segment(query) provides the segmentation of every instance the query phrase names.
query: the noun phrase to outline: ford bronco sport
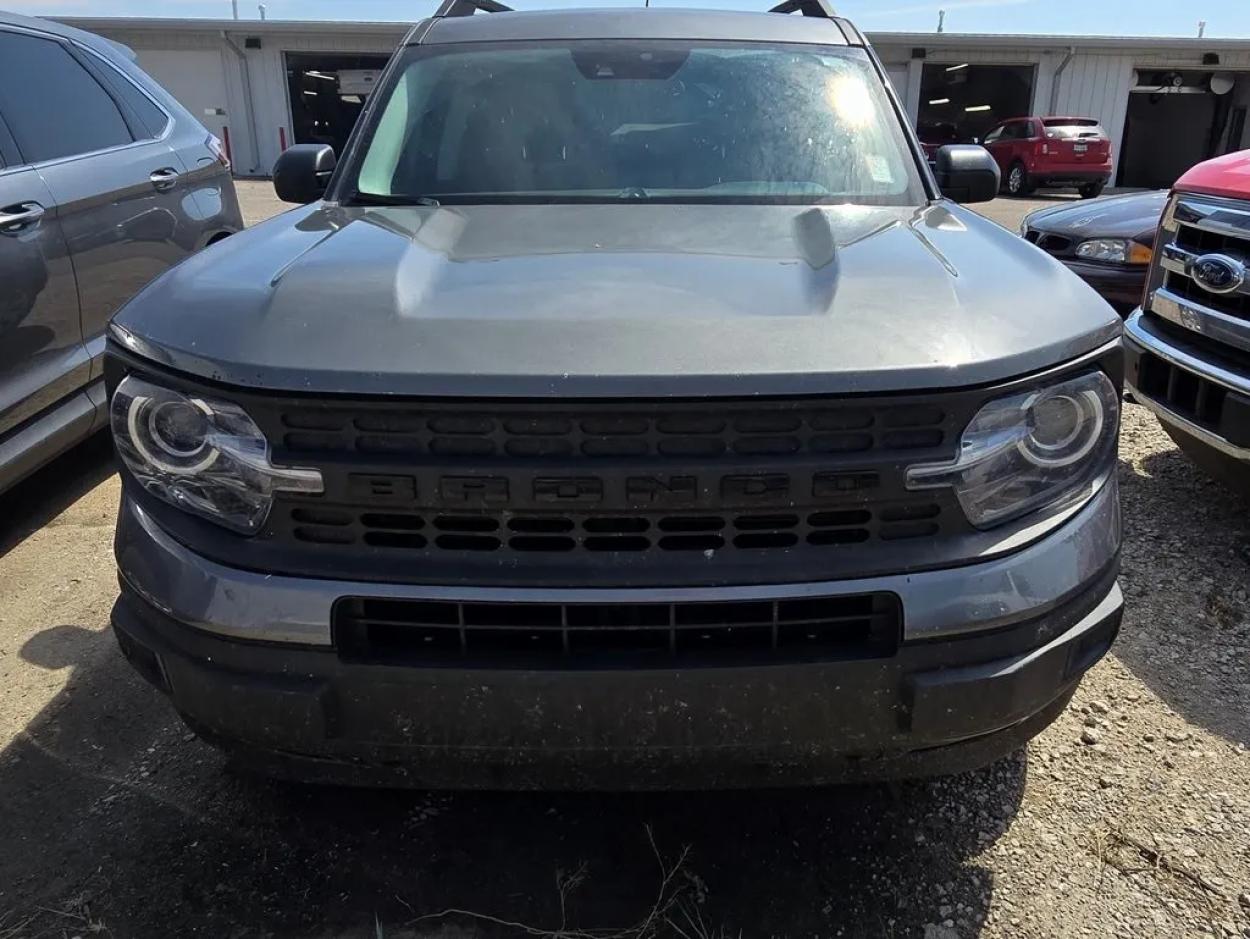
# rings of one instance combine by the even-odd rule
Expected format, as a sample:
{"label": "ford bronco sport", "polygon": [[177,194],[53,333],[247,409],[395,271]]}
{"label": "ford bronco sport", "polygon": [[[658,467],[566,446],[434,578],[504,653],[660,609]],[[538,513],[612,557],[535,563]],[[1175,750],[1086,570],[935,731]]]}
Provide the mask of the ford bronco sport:
{"label": "ford bronco sport", "polygon": [[1178,180],[1165,209],[1142,306],[1126,323],[1128,379],[1136,399],[1155,412],[1166,431],[1196,463],[1239,490],[1250,495],[1250,150],[1214,159],[1191,169]]}
{"label": "ford bronco sport", "polygon": [[1000,174],[981,147],[943,147],[931,172],[869,45],[819,0],[791,0],[768,14],[642,9],[511,13],[492,0],[450,0],[396,52],[339,163],[324,145],[289,150],[274,169],[277,192],[303,206],[224,242],[154,282],[115,319],[106,376],[125,486],[116,545],[122,588],[112,619],[123,652],[200,734],[254,767],[311,778],[431,786],[692,787],[845,780],[954,771],[1010,753],[1054,718],[1117,633],[1123,601],[1116,581],[1120,536],[1115,461],[1122,365],[1119,317],[1084,284],[1036,247],[955,204],[993,198]]}

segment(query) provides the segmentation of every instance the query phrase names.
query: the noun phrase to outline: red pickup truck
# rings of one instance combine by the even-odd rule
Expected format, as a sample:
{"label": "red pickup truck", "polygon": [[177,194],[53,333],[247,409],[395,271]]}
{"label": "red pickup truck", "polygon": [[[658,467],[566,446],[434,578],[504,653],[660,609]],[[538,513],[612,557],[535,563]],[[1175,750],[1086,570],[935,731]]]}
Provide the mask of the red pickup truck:
{"label": "red pickup truck", "polygon": [[1206,470],[1250,495],[1250,153],[1249,149],[1200,164],[1178,179],[1164,213],[1141,307],[1126,322],[1127,383],[1137,400],[1154,411],[1180,448]]}
{"label": "red pickup truck", "polygon": [[992,128],[981,141],[1000,166],[1004,189],[1012,196],[1025,196],[1040,187],[1075,187],[1083,198],[1093,198],[1101,194],[1110,179],[1112,168],[1110,138],[1095,118],[1065,116],[1011,118]]}

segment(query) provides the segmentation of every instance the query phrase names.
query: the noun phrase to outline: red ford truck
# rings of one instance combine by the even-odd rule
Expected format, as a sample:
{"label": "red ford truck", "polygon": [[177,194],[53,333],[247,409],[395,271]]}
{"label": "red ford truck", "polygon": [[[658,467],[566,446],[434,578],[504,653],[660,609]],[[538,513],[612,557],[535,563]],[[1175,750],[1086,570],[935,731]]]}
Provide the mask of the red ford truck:
{"label": "red ford truck", "polygon": [[1164,213],[1141,306],[1126,323],[1127,382],[1137,400],[1153,410],[1184,452],[1205,469],[1244,493],[1250,493],[1250,154],[1249,150],[1217,158],[1193,168],[1178,180]]}

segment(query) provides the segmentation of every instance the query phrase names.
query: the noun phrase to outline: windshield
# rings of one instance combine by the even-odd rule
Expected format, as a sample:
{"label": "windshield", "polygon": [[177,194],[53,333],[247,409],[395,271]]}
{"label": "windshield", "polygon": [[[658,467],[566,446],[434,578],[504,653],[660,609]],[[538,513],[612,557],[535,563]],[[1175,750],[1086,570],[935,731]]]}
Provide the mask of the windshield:
{"label": "windshield", "polygon": [[418,47],[408,52],[366,134],[350,197],[363,201],[524,202],[647,200],[676,201],[913,204],[923,201],[922,188],[882,84],[864,50],[816,46],[623,41],[504,43]]}

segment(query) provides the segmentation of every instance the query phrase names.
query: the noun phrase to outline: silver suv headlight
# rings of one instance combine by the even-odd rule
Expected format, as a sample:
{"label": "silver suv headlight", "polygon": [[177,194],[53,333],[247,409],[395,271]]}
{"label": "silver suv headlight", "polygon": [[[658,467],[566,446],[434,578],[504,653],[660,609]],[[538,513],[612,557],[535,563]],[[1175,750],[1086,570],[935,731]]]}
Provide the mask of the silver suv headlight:
{"label": "silver suv headlight", "polygon": [[322,476],[318,470],[276,466],[271,462],[269,443],[252,419],[237,405],[172,390],[132,376],[124,379],[114,393],[110,411],[111,425],[119,456],[145,490],[180,508],[248,535],[258,531],[268,514],[276,491],[323,492]]}
{"label": "silver suv headlight", "polygon": [[909,466],[905,483],[910,490],[952,487],[969,521],[978,528],[988,528],[1042,508],[1058,508],[1082,501],[1094,493],[1113,469],[1119,423],[1119,397],[1112,382],[1101,372],[1093,372],[1055,384],[991,401],[976,414],[963,433],[958,457],[951,463]]}

